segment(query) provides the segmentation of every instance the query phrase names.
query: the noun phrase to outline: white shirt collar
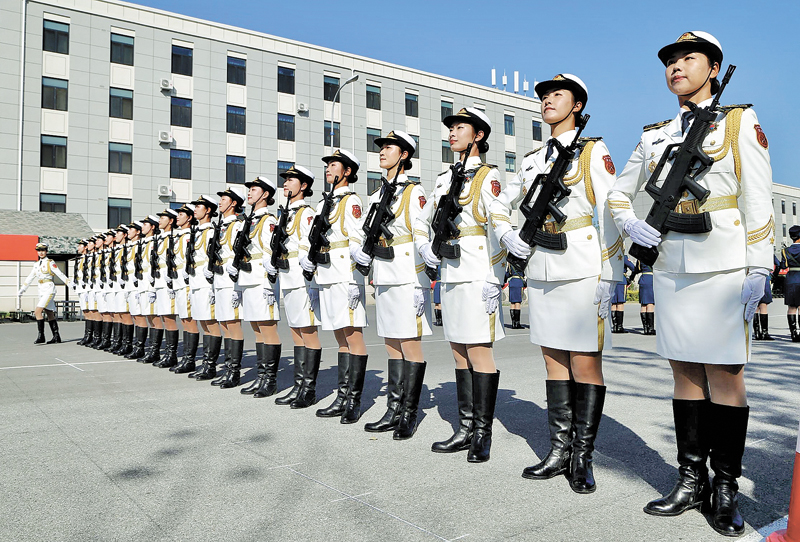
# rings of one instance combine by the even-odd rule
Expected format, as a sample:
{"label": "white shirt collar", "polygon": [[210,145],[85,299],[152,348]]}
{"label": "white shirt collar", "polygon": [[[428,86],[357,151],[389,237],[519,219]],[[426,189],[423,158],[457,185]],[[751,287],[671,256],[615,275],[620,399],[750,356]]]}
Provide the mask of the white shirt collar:
{"label": "white shirt collar", "polygon": [[466,169],[472,169],[480,165],[481,164],[481,160],[480,156],[471,156],[467,158],[465,166]]}
{"label": "white shirt collar", "polygon": [[300,199],[290,203],[289,205],[289,209],[295,209],[305,205],[305,203],[304,199]]}
{"label": "white shirt collar", "polygon": [[334,195],[337,196],[352,192],[352,188],[348,185],[342,187],[336,188],[333,192]]}

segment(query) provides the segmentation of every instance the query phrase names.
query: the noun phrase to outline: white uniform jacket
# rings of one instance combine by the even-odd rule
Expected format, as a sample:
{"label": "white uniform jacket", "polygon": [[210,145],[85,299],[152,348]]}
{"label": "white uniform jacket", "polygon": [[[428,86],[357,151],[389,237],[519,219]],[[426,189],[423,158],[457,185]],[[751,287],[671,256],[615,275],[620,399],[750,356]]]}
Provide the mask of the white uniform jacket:
{"label": "white uniform jacket", "polygon": [[220,252],[222,272],[214,276],[214,285],[215,289],[233,288],[235,284],[231,279],[225,268],[228,263],[232,263],[234,258],[233,245],[237,234],[242,223],[238,220],[236,215],[232,215],[223,218],[222,225],[220,229]]}
{"label": "white uniform jacket", "polygon": [[240,270],[238,277],[237,284],[242,287],[260,286],[272,290],[274,285],[268,280],[262,261],[264,257],[270,258],[272,253],[270,246],[271,237],[277,222],[276,217],[268,212],[266,206],[255,210],[249,234],[249,243],[247,249],[250,255],[249,263],[251,267],[250,271]]}
{"label": "white uniform jacket", "polygon": [[[111,291],[116,292],[120,292],[125,288],[122,279],[122,270],[121,266],[122,254],[125,249],[125,245],[113,244],[113,258],[109,254],[109,271],[113,270],[115,280],[110,282]],[[109,278],[111,276],[109,272]]]}
{"label": "white uniform jacket", "polygon": [[283,290],[295,289],[304,287],[308,284],[303,275],[303,270],[299,264],[300,258],[308,254],[309,246],[308,237],[315,214],[313,210],[302,199],[289,204],[289,215],[286,228],[288,236],[285,245],[288,253],[286,257],[289,265],[289,269],[279,269],[280,285]]}
{"label": "white uniform jacket", "polygon": [[[707,273],[754,267],[771,269],[773,264],[774,224],[772,201],[772,177],[767,139],[759,124],[755,112],[747,106],[728,106],[719,112],[713,129],[704,140],[703,149],[715,161],[710,169],[698,177],[699,184],[712,192],[706,202],[698,210],[710,212],[713,228],[710,233],[686,234],[670,231],[663,235],[654,269],[672,273]],[[683,141],[680,113],[675,119],[646,127],[637,146],[608,196],[609,206],[620,231],[627,220],[636,217],[630,202],[649,179],[667,145]],[[681,202],[696,200],[690,193],[684,193]],[[669,170],[669,161],[662,172],[662,181]],[[709,100],[698,105],[702,107],[711,104]]]}
{"label": "white uniform jacket", "polygon": [[[360,197],[351,190],[350,186],[336,188],[333,193],[334,201],[333,208],[329,216],[331,226],[327,233],[327,238],[330,244],[329,251],[330,263],[317,265],[316,280],[319,285],[328,285],[340,283],[356,284],[360,286],[364,286],[364,278],[356,269],[350,254],[350,245],[360,246],[363,242],[363,215],[364,211]],[[321,211],[324,202],[320,202],[317,208],[317,214]]]}
{"label": "white uniform jacket", "polygon": [[174,282],[173,287],[176,289],[183,288],[189,284],[183,279],[183,276],[186,264],[186,257],[188,242],[191,231],[189,227],[180,229],[175,232],[175,259],[178,278]]}
{"label": "white uniform jacket", "polygon": [[[462,190],[459,201],[464,210],[454,219],[460,230],[459,238],[448,243],[462,247],[459,259],[442,259],[441,272],[441,282],[446,283],[455,283],[479,281],[487,281],[502,286],[505,273],[506,250],[502,248],[492,228],[487,227],[491,203],[500,195],[501,189],[498,170],[493,166],[481,164],[479,157],[469,157],[466,163],[467,179]],[[434,190],[416,220],[414,226],[414,237],[417,250],[426,243],[433,240],[435,233],[431,231],[431,224],[439,199],[450,190],[451,169],[437,176]]]}
{"label": "white uniform jacket", "polygon": [[[377,286],[390,286],[406,284],[414,284],[424,288],[430,288],[430,280],[425,273],[425,264],[414,245],[413,232],[413,225],[427,202],[425,192],[420,183],[410,182],[404,173],[397,176],[398,187],[390,207],[395,217],[388,223],[388,229],[394,235],[388,243],[382,235],[380,245],[394,247],[394,259],[384,259],[376,256],[373,261],[373,283]],[[383,190],[376,191],[370,198],[370,206],[379,204]]]}
{"label": "white uniform jacket", "polygon": [[42,284],[53,283],[53,275],[56,276],[66,284],[70,284],[70,279],[59,269],[54,261],[46,257],[35,262],[32,270],[22,284],[26,289],[32,283]]}
{"label": "white uniform jacket", "polygon": [[[214,286],[205,278],[204,271],[208,265],[208,245],[214,233],[214,223],[207,222],[196,226],[194,259],[195,263],[195,274],[189,276],[189,286],[193,289],[208,288]],[[187,237],[187,251],[188,249],[188,235]]]}
{"label": "white uniform jacket", "polygon": [[110,258],[110,250],[105,247],[98,251],[97,250],[96,269],[96,282],[99,292],[104,293],[110,291],[108,261]]}
{"label": "white uniform jacket", "polygon": [[[182,279],[172,279],[168,277],[167,260],[170,237],[173,237],[173,250],[177,254],[178,242],[176,232],[171,231],[160,233],[157,240],[158,261],[159,275],[155,280],[155,284],[152,290],[164,288],[178,288],[177,281]],[[179,269],[176,265],[176,270]]]}
{"label": "white uniform jacket", "polygon": [[[581,138],[579,153],[572,162],[563,179],[564,183],[571,191],[570,195],[559,203],[558,207],[567,217],[566,222],[559,226],[555,223],[548,227],[555,232],[564,232],[567,238],[567,248],[563,251],[534,246],[525,273],[529,279],[540,281],[561,281],[595,277],[620,282],[623,278],[623,242],[606,204],[606,196],[615,180],[615,169],[606,145],[600,138]],[[557,157],[557,152],[553,152],[549,160],[545,160],[547,149],[546,145],[524,156],[519,171],[491,206],[491,222],[499,239],[512,229],[510,219],[511,211],[517,208],[529,191],[534,180],[540,174],[548,174]],[[575,130],[570,130],[558,136],[557,141],[567,147],[575,137]],[[520,215],[520,228],[525,217]],[[536,192],[532,197],[531,202],[537,197]],[[551,216],[547,222],[554,222]]]}
{"label": "white uniform jacket", "polygon": [[[89,270],[88,268],[91,262],[90,254],[87,252],[75,259],[76,273],[75,280],[76,288],[76,292],[83,293],[89,290]],[[86,270],[86,280],[84,280],[84,271]]]}
{"label": "white uniform jacket", "polygon": [[141,292],[150,291],[151,289],[152,274],[151,263],[151,252],[153,244],[156,240],[155,236],[144,237],[142,241],[141,250],[142,280],[139,280],[137,289]]}

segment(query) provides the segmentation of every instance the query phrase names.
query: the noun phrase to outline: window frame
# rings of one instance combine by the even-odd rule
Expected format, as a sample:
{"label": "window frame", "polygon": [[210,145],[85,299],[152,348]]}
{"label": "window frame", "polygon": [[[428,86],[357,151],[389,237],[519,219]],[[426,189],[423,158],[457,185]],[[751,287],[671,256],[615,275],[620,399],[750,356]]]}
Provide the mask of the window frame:
{"label": "window frame", "polygon": [[[505,154],[505,172],[516,173],[516,152],[506,151]],[[509,169],[509,158],[511,161],[510,165],[512,169]]]}
{"label": "window frame", "polygon": [[189,76],[193,76],[193,48],[172,44],[171,55],[171,73],[174,74]]}
{"label": "window frame", "polygon": [[[43,22],[43,36],[42,47],[43,51],[51,52],[59,54],[69,54],[69,44],[70,24],[44,19]],[[50,46],[55,48],[48,48],[48,36],[55,40],[55,44]],[[58,50],[62,45],[65,50]]]}
{"label": "window frame", "polygon": [[[278,65],[277,68],[277,92],[291,95],[295,95],[296,91],[295,90],[296,70],[293,68]],[[291,71],[291,74],[285,73],[281,73],[284,70]],[[290,84],[290,92],[286,86]]]}
{"label": "window frame", "polygon": [[[337,92],[341,85],[341,78],[327,75],[323,75],[323,98],[325,102],[332,102],[335,96],[336,100],[336,103],[340,103],[341,99],[340,95],[337,96]],[[335,81],[335,84],[332,82]]]}
{"label": "window frame", "polygon": [[[39,212],[43,212],[66,213],[66,194],[39,193]],[[61,209],[44,209],[43,206],[45,205],[52,206],[54,205],[63,206],[63,210]],[[43,199],[49,198],[56,198],[63,199],[63,201],[43,201]]]}
{"label": "window frame", "polygon": [[381,137],[381,133],[380,129],[378,129],[367,127],[366,130],[366,137],[367,153],[379,153],[380,149],[375,145],[375,140]]}
{"label": "window frame", "polygon": [[133,146],[130,144],[109,142],[108,147],[108,172],[116,174],[132,174],[132,156]]}
{"label": "window frame", "polygon": [[381,180],[382,176],[380,172],[367,171],[367,181],[366,185],[367,191],[367,195],[370,196],[380,189],[381,185]]}
{"label": "window frame", "polygon": [[[441,157],[442,159],[442,163],[453,164],[455,163],[455,154],[450,145],[448,140],[442,140],[442,153]],[[447,159],[449,156],[449,160]]]}
{"label": "window frame", "polygon": [[192,99],[182,98],[172,95],[170,105],[170,125],[173,126],[192,128]]}
{"label": "window frame", "polygon": [[[46,77],[42,77],[42,101],[41,105],[42,109],[62,111],[68,111],[68,80]],[[51,108],[46,102],[46,97],[50,97],[53,103]],[[62,99],[64,108],[58,107],[59,103]],[[55,85],[45,83],[47,82],[59,82]],[[60,86],[62,82],[64,86]]]}
{"label": "window frame", "polygon": [[[123,89],[113,87],[109,87],[109,117],[129,120],[133,120],[133,90]],[[115,103],[117,108],[119,108],[119,114],[115,114]],[[119,94],[130,93],[130,96],[123,96]],[[127,112],[126,109],[129,109],[129,116],[125,116]],[[114,92],[118,93],[115,96]]]}
{"label": "window frame", "polygon": [[180,179],[191,180],[192,160],[192,151],[176,149],[170,149],[170,179]]}
{"label": "window frame", "polygon": [[[132,219],[131,206],[131,199],[123,198],[108,198],[107,205],[107,212],[108,228],[115,228],[117,225],[130,223]],[[120,202],[120,203],[124,202],[128,204],[115,205],[111,203],[115,203]],[[112,209],[114,212],[112,215]]]}
{"label": "window frame", "polygon": [[[226,133],[229,133],[242,135],[246,135],[246,108],[232,105],[226,105]],[[240,109],[241,113],[238,112]]]}
{"label": "window frame", "polygon": [[441,118],[442,122],[447,116],[453,115],[454,109],[454,103],[450,101],[445,100],[441,100],[440,108],[441,110]]}
{"label": "window frame", "polygon": [[381,87],[376,85],[366,84],[365,101],[367,110],[368,109],[381,111]]}
{"label": "window frame", "polygon": [[504,134],[507,136],[515,136],[515,119],[514,115],[504,114]]}
{"label": "window frame", "polygon": [[226,155],[226,182],[230,184],[244,184],[246,181],[246,157],[234,155]]}
{"label": "window frame", "polygon": [[405,95],[405,117],[419,118],[419,97],[417,94],[406,92]]}
{"label": "window frame", "polygon": [[276,171],[278,182],[278,187],[281,188],[283,187],[285,180],[281,175],[281,174],[295,166],[295,162],[277,161],[277,173]]}
{"label": "window frame", "polygon": [[[295,141],[296,134],[295,131],[295,116],[282,113],[278,113],[277,132],[277,139],[284,141]],[[287,133],[288,130],[292,133]]]}
{"label": "window frame", "polygon": [[246,59],[235,57],[228,55],[227,58],[227,83],[237,85],[246,86]]}
{"label": "window frame", "polygon": [[[56,169],[67,169],[67,161],[68,155],[67,151],[68,145],[68,137],[41,135],[40,142],[40,167],[44,167]],[[45,164],[45,157],[49,155],[49,163]],[[50,148],[48,153],[46,147]],[[62,145],[60,140],[64,140]],[[63,162],[63,165],[58,165]]]}
{"label": "window frame", "polygon": [[334,135],[333,140],[333,144],[331,144],[330,132],[331,130],[331,121],[325,119],[323,125],[324,129],[323,140],[325,147],[332,147],[336,148],[340,147],[341,135],[341,127],[339,122],[333,122],[333,129]]}
{"label": "window frame", "polygon": [[[536,120],[532,120],[532,139],[539,142],[543,141],[542,122]],[[536,136],[538,131],[538,137]]]}
{"label": "window frame", "polygon": [[[112,32],[110,38],[110,63],[132,66],[134,65],[134,37],[124,35]],[[115,49],[118,55],[122,54],[122,59],[115,60]],[[115,42],[115,36],[117,39]]]}

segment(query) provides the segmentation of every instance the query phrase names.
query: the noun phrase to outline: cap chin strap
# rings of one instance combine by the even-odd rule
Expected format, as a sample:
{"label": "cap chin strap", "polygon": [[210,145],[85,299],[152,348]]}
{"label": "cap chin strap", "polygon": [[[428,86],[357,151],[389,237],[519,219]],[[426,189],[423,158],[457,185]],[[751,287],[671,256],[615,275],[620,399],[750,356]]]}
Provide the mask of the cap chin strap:
{"label": "cap chin strap", "polygon": [[681,97],[690,96],[694,94],[698,91],[705,86],[705,84],[709,81],[711,73],[713,72],[713,68],[709,71],[708,75],[703,83],[698,87],[692,91],[685,94],[678,95]]}

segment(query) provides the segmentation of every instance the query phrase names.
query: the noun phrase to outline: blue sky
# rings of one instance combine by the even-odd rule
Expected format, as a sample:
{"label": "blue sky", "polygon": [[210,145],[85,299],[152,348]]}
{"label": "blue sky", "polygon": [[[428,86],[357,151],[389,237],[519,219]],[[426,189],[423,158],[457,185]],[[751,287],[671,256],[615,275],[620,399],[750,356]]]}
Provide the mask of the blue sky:
{"label": "blue sky", "polygon": [[585,81],[590,91],[587,111],[592,117],[584,133],[605,138],[619,171],[637,143],[643,125],[671,118],[677,113],[677,99],[666,89],[663,68],[656,55],[658,49],[688,30],[704,30],[718,37],[725,55],[723,72],[729,62],[738,67],[722,99],[725,104],[752,103],[769,140],[774,182],[800,187],[800,173],[792,166],[791,131],[800,121],[797,93],[800,77],[798,68],[800,1],[763,2],[728,1],[662,2],[581,1],[557,2],[495,0],[489,3],[466,0],[455,2],[408,0],[401,2],[324,2],[313,0],[294,2],[243,0],[227,3],[209,0],[139,0],[135,3],[336,49],[489,86],[491,68],[507,72],[511,89],[515,69],[532,82],[547,79],[560,72],[574,73]]}

